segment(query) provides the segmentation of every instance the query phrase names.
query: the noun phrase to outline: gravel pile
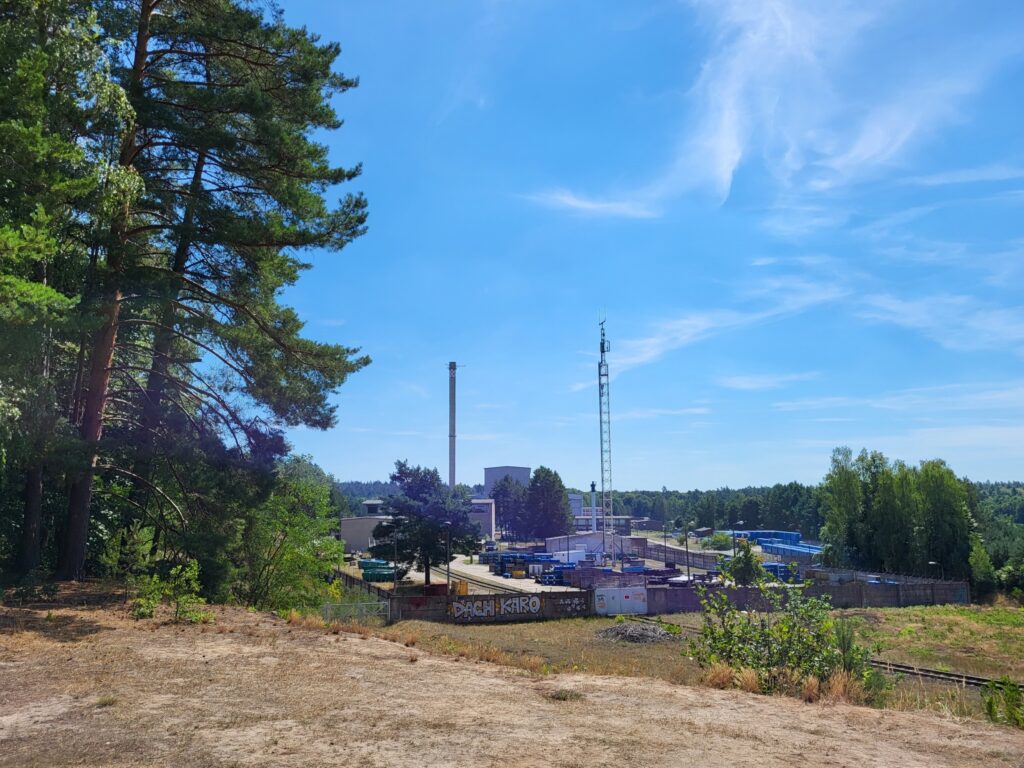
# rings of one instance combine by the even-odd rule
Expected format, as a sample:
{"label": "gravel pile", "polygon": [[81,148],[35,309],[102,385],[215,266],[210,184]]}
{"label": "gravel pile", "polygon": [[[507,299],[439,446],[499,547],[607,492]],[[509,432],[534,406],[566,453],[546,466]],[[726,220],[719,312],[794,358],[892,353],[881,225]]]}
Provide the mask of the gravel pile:
{"label": "gravel pile", "polygon": [[675,636],[661,627],[651,623],[627,621],[598,631],[597,635],[602,638],[634,643],[653,643],[673,640]]}

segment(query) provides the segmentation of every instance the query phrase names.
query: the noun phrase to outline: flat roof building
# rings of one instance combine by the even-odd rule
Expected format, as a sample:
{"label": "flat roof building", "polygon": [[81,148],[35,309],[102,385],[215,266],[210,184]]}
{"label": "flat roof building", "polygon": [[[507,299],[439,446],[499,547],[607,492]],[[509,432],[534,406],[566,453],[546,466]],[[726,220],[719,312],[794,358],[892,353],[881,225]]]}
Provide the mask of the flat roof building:
{"label": "flat roof building", "polygon": [[531,476],[531,467],[507,466],[499,466],[497,467],[488,467],[484,469],[484,496],[490,497],[494,485],[499,481],[506,476],[510,476],[525,487],[529,485]]}

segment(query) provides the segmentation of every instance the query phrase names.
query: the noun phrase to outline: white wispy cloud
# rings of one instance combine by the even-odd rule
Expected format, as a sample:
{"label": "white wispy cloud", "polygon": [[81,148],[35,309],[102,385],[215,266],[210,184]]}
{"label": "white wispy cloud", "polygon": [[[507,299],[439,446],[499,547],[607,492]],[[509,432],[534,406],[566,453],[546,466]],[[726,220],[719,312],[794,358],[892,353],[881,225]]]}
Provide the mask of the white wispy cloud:
{"label": "white wispy cloud", "polygon": [[[700,407],[674,408],[636,408],[615,414],[616,421],[637,420],[647,420],[668,417],[674,417],[694,415],[708,415],[713,411],[708,407],[698,406]],[[587,416],[592,419],[592,415]]]}
{"label": "white wispy cloud", "polygon": [[890,323],[919,332],[948,349],[963,351],[998,349],[1024,354],[1024,307],[1005,307],[983,302],[974,296],[964,295],[935,295],[922,298],[906,299],[887,294],[864,296],[859,314],[866,319]]}
{"label": "white wispy cloud", "polygon": [[[913,14],[865,3],[788,0],[691,0],[698,18],[710,31],[710,47],[695,81],[690,84],[678,139],[667,148],[662,170],[601,197],[563,189],[530,196],[536,203],[595,214],[644,218],[659,215],[667,200],[695,190],[708,190],[721,202],[729,197],[736,172],[746,163],[759,162],[773,176],[788,202],[764,222],[768,229],[787,237],[842,224],[847,214],[810,202],[814,194],[874,179],[900,166],[910,153],[945,126],[964,118],[969,100],[982,90],[1005,62],[1022,56],[1021,36],[1010,23],[1000,28],[996,19],[984,40],[965,37],[942,41],[950,50],[938,58],[927,40],[896,55],[872,47],[880,29],[887,33],[916,23]],[[993,176],[1010,173],[1012,168],[992,167],[979,174]],[[919,183],[954,183],[949,179],[921,177]],[[872,80],[872,88],[864,90],[864,77]]]}
{"label": "white wispy cloud", "polygon": [[[668,353],[721,334],[759,325],[802,313],[815,307],[839,300],[848,295],[849,289],[839,280],[820,281],[806,275],[781,275],[764,279],[746,290],[742,297],[745,303],[759,305],[750,309],[714,309],[690,312],[655,324],[648,335],[626,339],[613,345],[609,356],[611,377],[615,377],[633,368],[655,362]],[[571,391],[579,391],[592,387],[593,381],[572,384]]]}
{"label": "white wispy cloud", "polygon": [[965,168],[932,174],[908,177],[902,181],[906,184],[929,187],[964,184],[1007,181],[1020,179],[1024,179],[1024,166],[1000,164],[990,164],[969,168]]}
{"label": "white wispy cloud", "polygon": [[718,379],[719,385],[725,388],[744,391],[754,391],[779,389],[793,383],[814,379],[820,375],[817,371],[783,374],[753,374],[722,377]]}
{"label": "white wispy cloud", "polygon": [[774,409],[792,412],[829,410],[833,411],[852,410],[862,411],[868,409],[902,413],[912,415],[947,414],[955,412],[995,412],[999,414],[1024,413],[1024,381],[1002,381],[943,385],[931,387],[910,388],[868,396],[832,396],[775,402]]}
{"label": "white wispy cloud", "polygon": [[403,390],[416,396],[417,398],[425,400],[430,398],[430,394],[428,390],[420,384],[413,382],[403,382],[401,386]]}
{"label": "white wispy cloud", "polygon": [[658,215],[657,211],[646,202],[639,200],[602,200],[582,196],[565,189],[556,189],[523,196],[524,198],[556,210],[566,210],[588,215],[633,218],[653,218]]}

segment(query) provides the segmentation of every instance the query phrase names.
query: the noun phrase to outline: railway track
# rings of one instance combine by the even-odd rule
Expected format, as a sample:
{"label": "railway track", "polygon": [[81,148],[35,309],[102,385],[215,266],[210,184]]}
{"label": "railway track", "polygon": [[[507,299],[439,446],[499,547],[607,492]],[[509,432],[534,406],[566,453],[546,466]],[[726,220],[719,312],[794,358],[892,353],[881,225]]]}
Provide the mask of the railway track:
{"label": "railway track", "polygon": [[[884,660],[871,659],[867,662],[873,667],[890,674],[898,674],[915,676],[921,678],[980,688],[990,684],[998,684],[1002,681],[973,675],[930,669]],[[640,615],[630,617],[631,620],[654,624],[668,624],[673,622],[663,622],[654,618]],[[681,637],[695,636],[699,633],[694,630],[675,624],[681,631]]]}
{"label": "railway track", "polygon": [[911,675],[923,678],[955,683],[959,685],[978,687],[983,687],[991,683],[1000,684],[999,680],[960,673],[948,672],[881,660],[868,660],[871,666],[890,673]]}
{"label": "railway track", "polygon": [[[466,575],[460,572],[452,572],[452,578],[468,582],[469,584],[492,592],[514,594],[532,593],[532,591],[508,585],[504,585]],[[446,578],[446,569],[433,567],[431,573],[443,579]]]}

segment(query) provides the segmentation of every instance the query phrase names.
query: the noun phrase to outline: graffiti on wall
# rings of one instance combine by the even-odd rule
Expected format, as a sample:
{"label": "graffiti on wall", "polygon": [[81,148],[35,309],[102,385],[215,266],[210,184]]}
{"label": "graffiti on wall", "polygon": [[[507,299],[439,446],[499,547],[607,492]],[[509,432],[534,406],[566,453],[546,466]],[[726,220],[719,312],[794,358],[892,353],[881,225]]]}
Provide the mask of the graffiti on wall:
{"label": "graffiti on wall", "polygon": [[541,598],[537,595],[518,595],[512,596],[498,595],[460,596],[451,601],[451,615],[453,620],[465,622],[482,621],[516,620],[539,617],[541,613]]}
{"label": "graffiti on wall", "polygon": [[548,598],[551,613],[556,616],[563,617],[568,617],[590,615],[589,599],[583,595],[568,595]]}

